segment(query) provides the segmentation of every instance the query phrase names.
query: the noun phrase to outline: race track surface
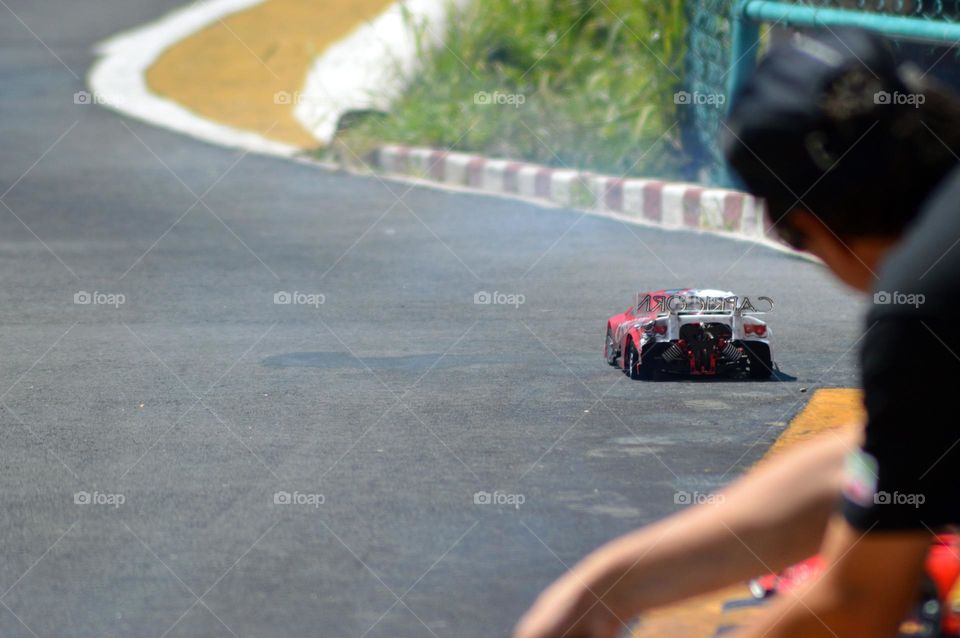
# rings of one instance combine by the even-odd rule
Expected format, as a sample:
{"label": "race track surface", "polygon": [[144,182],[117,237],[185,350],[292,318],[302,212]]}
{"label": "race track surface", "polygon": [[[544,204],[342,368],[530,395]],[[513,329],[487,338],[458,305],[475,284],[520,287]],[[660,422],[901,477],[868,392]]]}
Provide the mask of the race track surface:
{"label": "race track surface", "polygon": [[[860,303],[813,264],[762,248],[711,236],[654,230],[487,197],[447,193],[223,150],[136,123],[96,106],[74,104],[97,40],[156,17],[178,3],[137,0],[5,0],[0,23],[0,382],[0,636],[276,636],[503,637],[537,591],[596,544],[680,508],[674,495],[718,489],[761,456],[815,386],[854,386]],[[778,301],[770,320],[783,381],[633,383],[601,360],[604,320],[630,305],[636,290],[689,285],[725,288]],[[524,295],[520,306],[473,304],[479,290]],[[274,304],[280,290],[325,296],[319,306]],[[73,303],[79,291],[125,296],[120,306]],[[521,506],[474,504],[475,492],[507,494]],[[323,504],[274,504],[276,492],[289,492]],[[100,499],[123,504],[75,504],[81,491]]]}

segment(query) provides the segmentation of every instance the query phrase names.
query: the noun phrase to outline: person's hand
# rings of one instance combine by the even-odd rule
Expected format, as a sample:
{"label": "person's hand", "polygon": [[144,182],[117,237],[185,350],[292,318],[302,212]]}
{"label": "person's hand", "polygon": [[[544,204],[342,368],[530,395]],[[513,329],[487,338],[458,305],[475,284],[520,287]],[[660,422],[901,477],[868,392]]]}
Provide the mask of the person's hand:
{"label": "person's hand", "polygon": [[590,577],[583,568],[574,568],[547,588],[520,620],[514,632],[514,638],[614,638],[625,628],[625,624],[610,607],[610,602],[603,599],[608,587],[601,578]]}

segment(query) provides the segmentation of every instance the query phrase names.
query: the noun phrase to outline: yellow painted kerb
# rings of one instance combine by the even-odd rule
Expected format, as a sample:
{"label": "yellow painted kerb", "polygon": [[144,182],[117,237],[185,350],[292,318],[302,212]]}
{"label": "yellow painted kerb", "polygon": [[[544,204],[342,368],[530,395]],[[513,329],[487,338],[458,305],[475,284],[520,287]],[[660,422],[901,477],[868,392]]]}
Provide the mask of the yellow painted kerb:
{"label": "yellow painted kerb", "polygon": [[[147,72],[146,82],[153,92],[177,102],[200,116],[236,128],[258,133],[268,138],[303,148],[315,147],[319,143],[294,119],[292,103],[301,89],[313,59],[333,43],[345,37],[363,23],[377,16],[392,4],[392,0],[268,0],[262,4],[226,17],[176,44],[163,53]],[[285,94],[291,99],[274,99]]]}
{"label": "yellow painted kerb", "polygon": [[792,420],[789,426],[781,435],[765,456],[765,460],[787,448],[824,432],[855,424],[862,424],[866,417],[863,405],[863,395],[861,390],[842,388],[818,389],[803,410]]}

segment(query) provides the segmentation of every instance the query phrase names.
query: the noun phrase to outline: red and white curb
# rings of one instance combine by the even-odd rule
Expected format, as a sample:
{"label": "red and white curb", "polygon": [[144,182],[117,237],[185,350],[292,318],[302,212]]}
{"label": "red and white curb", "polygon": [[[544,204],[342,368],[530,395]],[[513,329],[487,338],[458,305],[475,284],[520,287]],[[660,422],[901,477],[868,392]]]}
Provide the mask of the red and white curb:
{"label": "red and white curb", "polygon": [[669,229],[686,229],[720,233],[769,245],[777,249],[793,251],[777,239],[765,222],[763,201],[743,192],[685,183],[675,183],[652,179],[620,178],[573,170],[552,168],[528,163],[432,149],[387,144],[376,151],[375,168],[389,175],[407,177],[494,194],[510,196],[588,211]]}

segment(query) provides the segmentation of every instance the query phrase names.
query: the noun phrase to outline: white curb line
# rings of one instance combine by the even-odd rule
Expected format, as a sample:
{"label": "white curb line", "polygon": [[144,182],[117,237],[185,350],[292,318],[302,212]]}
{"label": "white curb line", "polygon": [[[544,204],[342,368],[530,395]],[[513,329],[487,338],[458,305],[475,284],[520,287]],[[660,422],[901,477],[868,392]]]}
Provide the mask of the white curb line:
{"label": "white curb line", "polygon": [[153,94],[147,86],[145,76],[147,70],[165,50],[177,42],[230,14],[259,4],[262,0],[205,0],[174,11],[156,21],[117,35],[98,44],[95,50],[100,57],[92,67],[88,76],[88,84],[92,90],[92,100],[136,119],[186,134],[211,143],[268,155],[290,157],[301,150],[296,147],[267,139],[260,135],[216,123],[198,116],[177,103]]}
{"label": "white curb line", "polygon": [[402,93],[407,79],[417,70],[419,62],[416,27],[424,29],[424,46],[442,46],[440,35],[449,10],[465,6],[470,0],[406,0],[395,2],[376,18],[362,25],[345,38],[335,43],[314,60],[294,110],[296,119],[321,142],[328,145],[333,139],[341,116],[348,111],[372,109],[386,111],[394,99]]}

